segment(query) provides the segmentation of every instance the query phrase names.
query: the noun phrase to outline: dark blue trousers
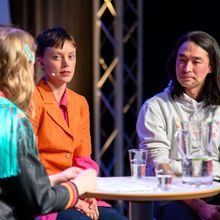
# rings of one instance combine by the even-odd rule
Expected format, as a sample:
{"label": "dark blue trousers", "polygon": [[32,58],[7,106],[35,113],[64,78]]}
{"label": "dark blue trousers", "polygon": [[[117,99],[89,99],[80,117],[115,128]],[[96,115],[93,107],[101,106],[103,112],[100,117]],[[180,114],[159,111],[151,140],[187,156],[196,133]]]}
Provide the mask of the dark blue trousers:
{"label": "dark blue trousers", "polygon": [[[200,220],[200,219],[197,213],[192,209],[184,203],[180,201],[168,201],[166,202],[154,202],[154,217],[158,220],[177,220],[175,219],[182,220]],[[203,201],[204,199],[207,203],[215,205],[220,205],[220,194],[217,195],[213,197],[204,198]]]}
{"label": "dark blue trousers", "polygon": [[158,205],[159,202],[155,204],[155,218],[158,220],[196,220],[200,220],[199,216],[195,213],[195,211],[191,209],[191,208],[180,201],[169,201],[165,204]]}
{"label": "dark blue trousers", "polygon": [[[113,208],[105,207],[98,207],[99,211],[99,220],[128,220],[128,218],[124,216],[123,216]],[[59,213],[57,217],[57,220],[74,220],[72,219],[79,220],[92,220],[89,217],[73,208],[71,208],[60,212]]]}

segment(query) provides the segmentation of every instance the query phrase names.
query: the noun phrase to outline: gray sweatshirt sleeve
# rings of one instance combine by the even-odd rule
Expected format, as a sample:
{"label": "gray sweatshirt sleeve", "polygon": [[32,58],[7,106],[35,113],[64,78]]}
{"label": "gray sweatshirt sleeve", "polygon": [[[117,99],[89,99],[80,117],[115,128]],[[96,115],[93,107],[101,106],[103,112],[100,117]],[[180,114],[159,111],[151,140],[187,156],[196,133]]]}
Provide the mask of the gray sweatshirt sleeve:
{"label": "gray sweatshirt sleeve", "polygon": [[139,147],[144,148],[149,150],[149,158],[150,160],[163,158],[168,158],[169,156],[169,152],[171,148],[170,145],[170,140],[168,140],[167,127],[166,119],[165,119],[163,114],[162,113],[163,109],[162,108],[163,106],[159,104],[156,100],[147,100],[143,105],[139,113],[136,126],[137,132],[139,137],[140,143]]}

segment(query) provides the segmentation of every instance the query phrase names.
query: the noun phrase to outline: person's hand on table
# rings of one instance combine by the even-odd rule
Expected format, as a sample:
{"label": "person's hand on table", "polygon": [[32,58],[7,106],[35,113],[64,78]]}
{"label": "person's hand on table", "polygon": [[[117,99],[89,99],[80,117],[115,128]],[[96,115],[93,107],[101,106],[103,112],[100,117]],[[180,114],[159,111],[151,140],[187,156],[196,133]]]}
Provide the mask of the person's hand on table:
{"label": "person's hand on table", "polygon": [[95,199],[91,198],[88,198],[84,199],[79,199],[76,205],[75,204],[75,209],[76,209],[81,212],[88,216],[89,217],[93,220],[98,220],[99,216],[99,214],[97,204]]}

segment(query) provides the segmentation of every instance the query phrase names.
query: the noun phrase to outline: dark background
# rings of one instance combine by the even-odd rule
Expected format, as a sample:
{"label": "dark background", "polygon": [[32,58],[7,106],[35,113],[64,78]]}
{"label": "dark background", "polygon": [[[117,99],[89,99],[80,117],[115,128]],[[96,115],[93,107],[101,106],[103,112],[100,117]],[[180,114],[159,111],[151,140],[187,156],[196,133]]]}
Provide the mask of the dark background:
{"label": "dark background", "polygon": [[[180,36],[188,31],[199,30],[205,31],[212,35],[220,43],[220,9],[218,0],[143,0],[143,43],[144,47],[143,52],[143,101],[158,92],[162,91],[168,82],[165,69],[166,62],[173,47]],[[53,22],[57,25],[61,25],[69,31],[75,36],[78,45],[77,58],[77,69],[71,86],[79,93],[86,96],[90,106],[93,106],[93,87],[92,83],[93,79],[92,59],[93,39],[92,4],[94,0],[52,0],[53,5]],[[36,10],[36,0],[15,0],[10,0],[12,20],[14,24],[26,29],[36,36],[35,30],[38,23],[38,17],[36,11],[40,10],[41,14],[40,19],[41,29],[48,28],[49,22],[46,22],[49,18],[48,12],[49,4],[48,0],[37,0],[41,2],[41,8]]]}
{"label": "dark background", "polygon": [[144,100],[158,92],[162,91],[164,87],[168,84],[167,76],[165,70],[166,62],[179,36],[189,31],[198,30],[205,31],[212,35],[220,43],[220,8],[217,1],[211,0],[204,1],[194,0],[177,0],[173,1],[165,0],[155,1],[144,1],[144,59],[144,74],[144,83],[143,88]]}

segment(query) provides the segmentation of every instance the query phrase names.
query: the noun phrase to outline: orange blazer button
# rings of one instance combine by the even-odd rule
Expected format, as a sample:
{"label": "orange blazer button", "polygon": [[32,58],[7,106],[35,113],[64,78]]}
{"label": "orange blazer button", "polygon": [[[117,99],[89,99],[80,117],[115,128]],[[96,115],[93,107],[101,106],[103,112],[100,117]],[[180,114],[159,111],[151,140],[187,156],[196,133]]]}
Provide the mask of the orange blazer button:
{"label": "orange blazer button", "polygon": [[69,159],[71,158],[71,154],[70,153],[66,153],[65,156],[68,160]]}

